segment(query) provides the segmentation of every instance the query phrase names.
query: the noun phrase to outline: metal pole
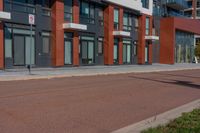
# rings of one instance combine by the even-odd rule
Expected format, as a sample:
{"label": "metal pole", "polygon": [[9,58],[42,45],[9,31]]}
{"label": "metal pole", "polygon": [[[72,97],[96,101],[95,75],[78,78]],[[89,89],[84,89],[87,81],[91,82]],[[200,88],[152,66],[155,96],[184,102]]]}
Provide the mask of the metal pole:
{"label": "metal pole", "polygon": [[29,74],[31,74],[31,67],[32,63],[31,58],[32,60],[31,56],[32,58],[32,23],[31,25],[31,29],[30,38],[31,36],[30,41],[30,64],[29,68],[30,66],[29,70]]}

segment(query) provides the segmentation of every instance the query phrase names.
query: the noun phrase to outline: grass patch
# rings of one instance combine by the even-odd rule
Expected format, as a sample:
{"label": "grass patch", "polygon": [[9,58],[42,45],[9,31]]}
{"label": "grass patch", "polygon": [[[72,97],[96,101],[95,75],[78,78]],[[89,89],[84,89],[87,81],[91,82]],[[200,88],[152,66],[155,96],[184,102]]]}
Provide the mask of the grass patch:
{"label": "grass patch", "polygon": [[191,112],[189,113],[183,113],[182,116],[172,121],[168,124],[165,126],[159,126],[156,128],[151,128],[147,130],[141,132],[144,133],[200,133],[200,109],[196,109]]}

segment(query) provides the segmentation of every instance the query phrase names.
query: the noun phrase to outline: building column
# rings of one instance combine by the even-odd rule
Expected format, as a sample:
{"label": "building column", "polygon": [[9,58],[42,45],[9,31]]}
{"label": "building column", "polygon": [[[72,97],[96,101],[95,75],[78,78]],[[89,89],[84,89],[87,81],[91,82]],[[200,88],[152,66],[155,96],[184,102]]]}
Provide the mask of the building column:
{"label": "building column", "polygon": [[55,0],[52,7],[52,65],[57,67],[65,65],[64,64],[64,31],[62,25],[63,27],[64,19],[64,5],[63,1],[59,0]]}
{"label": "building column", "polygon": [[192,0],[192,5],[193,9],[192,14],[193,19],[196,19],[197,9],[196,11],[197,5],[197,0]]}
{"label": "building column", "polygon": [[174,47],[175,49],[175,31],[176,33],[174,26],[174,18],[163,18],[165,19],[161,19],[160,26],[160,63],[163,64],[174,64],[175,60],[174,58],[175,56],[175,52]]}
{"label": "building column", "polygon": [[149,59],[149,64],[152,64],[153,62],[153,46],[152,41],[150,41],[149,48],[149,57],[148,55]]}
{"label": "building column", "polygon": [[[153,60],[153,45],[152,40],[150,40],[149,45],[149,57],[148,55],[149,59],[147,60],[149,60],[149,64],[152,64]],[[153,17],[151,16],[149,16],[150,20],[150,25],[149,23],[150,28],[149,26],[150,30],[149,29],[150,34],[148,35],[152,36],[153,24]]]}
{"label": "building column", "polygon": [[[120,37],[119,40],[119,63],[120,65],[123,64],[123,37]],[[123,31],[123,8],[119,8],[119,30],[122,31]]]}
{"label": "building column", "polygon": [[104,11],[104,63],[107,65],[112,65],[113,63],[113,57],[114,41],[113,31],[114,29],[114,7],[112,5],[108,5],[108,6]]}
{"label": "building column", "polygon": [[[77,31],[74,31],[73,42],[73,65],[75,66],[79,66],[79,36]],[[80,23],[79,16],[80,18],[79,13],[80,15],[79,11],[80,10],[79,8],[79,4],[78,0],[74,0],[73,3],[73,23],[75,23],[79,24]]]}
{"label": "building column", "polygon": [[79,37],[78,32],[74,32],[73,41],[73,65],[75,66],[79,66]]}
{"label": "building column", "polygon": [[139,17],[139,34],[138,47],[137,51],[138,55],[138,64],[145,64],[145,47],[146,43],[145,38],[145,29],[146,15],[143,14],[143,15]]}
{"label": "building column", "polygon": [[[0,69],[3,69],[4,67],[4,37],[3,28],[3,24],[4,23],[0,22]],[[3,9],[3,0],[0,0],[0,11],[4,10]]]}

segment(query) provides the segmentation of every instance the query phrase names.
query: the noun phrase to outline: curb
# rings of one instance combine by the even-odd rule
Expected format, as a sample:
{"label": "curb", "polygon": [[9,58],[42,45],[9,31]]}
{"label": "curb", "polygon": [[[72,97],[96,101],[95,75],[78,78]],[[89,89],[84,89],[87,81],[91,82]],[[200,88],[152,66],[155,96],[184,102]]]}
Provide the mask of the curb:
{"label": "curb", "polygon": [[68,73],[64,74],[56,75],[57,74],[53,75],[54,74],[50,75],[36,75],[38,74],[34,75],[24,75],[20,77],[19,75],[19,77],[14,75],[4,77],[0,77],[0,82],[5,81],[18,81],[23,80],[23,81],[27,80],[31,80],[48,79],[64,78],[75,77],[92,76],[101,76],[112,75],[123,74],[140,73],[145,73],[162,72],[178,71],[191,70],[196,70],[200,69],[200,68],[188,68],[182,69],[175,68],[171,69],[157,69],[147,70],[141,71],[143,70],[133,71],[135,70],[131,71],[123,71],[119,72],[121,71],[104,72],[85,73],[75,74],[66,74]]}
{"label": "curb", "polygon": [[200,99],[194,101],[189,103],[176,108],[163,113],[156,116],[154,116],[139,122],[117,130],[110,133],[139,133],[144,130],[152,127],[152,128],[156,127],[160,125],[164,125],[170,122],[170,121],[179,117],[183,115],[181,114],[184,113],[190,112],[197,108],[200,108]]}

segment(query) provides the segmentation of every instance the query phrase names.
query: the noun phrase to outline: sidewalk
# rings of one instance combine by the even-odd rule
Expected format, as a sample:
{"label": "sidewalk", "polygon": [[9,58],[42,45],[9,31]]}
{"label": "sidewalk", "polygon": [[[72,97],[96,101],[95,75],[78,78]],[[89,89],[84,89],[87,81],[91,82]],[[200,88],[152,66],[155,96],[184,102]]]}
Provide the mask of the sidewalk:
{"label": "sidewalk", "polygon": [[155,64],[151,65],[130,65],[110,66],[83,66],[79,67],[53,68],[33,68],[32,71],[32,75],[29,75],[27,69],[9,69],[2,71],[0,71],[0,81],[6,81],[21,80],[40,79],[44,79],[59,78],[63,77],[82,76],[89,76],[100,75],[117,74],[136,73],[156,72],[165,71],[190,70],[199,69],[200,69],[200,64],[180,64],[170,65],[158,64]]}

